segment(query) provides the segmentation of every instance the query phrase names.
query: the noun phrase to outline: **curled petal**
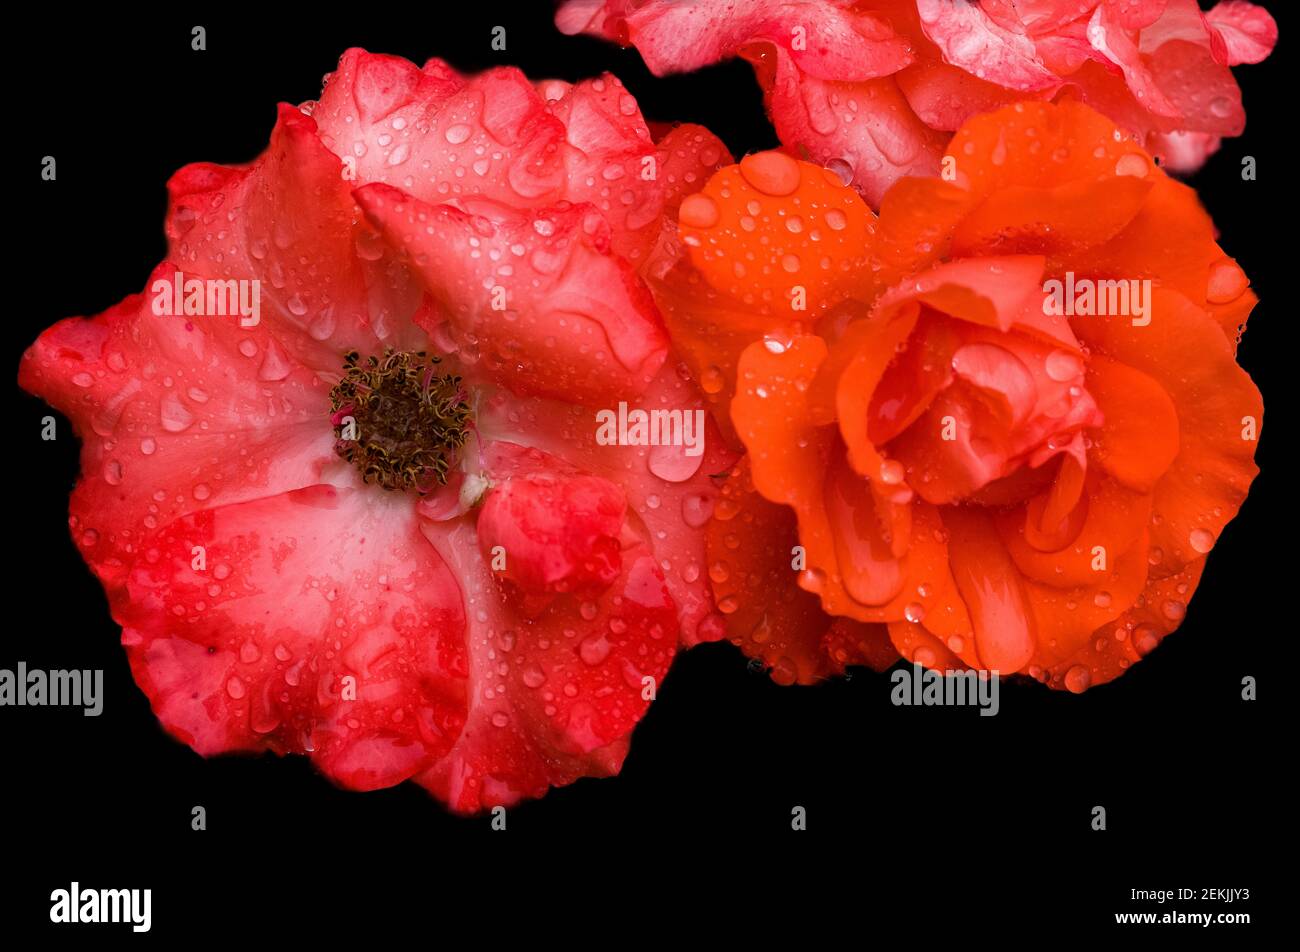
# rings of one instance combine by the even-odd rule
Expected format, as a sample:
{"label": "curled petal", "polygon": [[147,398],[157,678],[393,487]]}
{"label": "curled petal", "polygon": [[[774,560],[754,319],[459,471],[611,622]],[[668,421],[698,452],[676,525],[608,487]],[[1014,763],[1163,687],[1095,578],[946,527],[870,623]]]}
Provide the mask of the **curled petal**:
{"label": "curled petal", "polygon": [[642,392],[666,358],[667,343],[653,302],[626,262],[610,253],[602,219],[588,206],[563,204],[531,214],[488,202],[476,202],[470,212],[450,205],[431,206],[385,185],[367,185],[357,191],[357,201],[392,245],[403,249],[447,315],[464,358],[482,360],[487,373],[518,392],[567,397],[594,403]]}
{"label": "curled petal", "polygon": [[1247,63],[1252,64],[1261,62],[1271,53],[1277,42],[1278,34],[1277,25],[1272,16],[1261,6],[1242,0],[1223,0],[1206,13],[1206,19],[1210,26],[1221,37],[1227,56],[1227,64],[1231,66]]}
{"label": "curled petal", "polygon": [[1101,353],[1134,368],[1156,381],[1172,400],[1178,416],[1178,454],[1155,485],[1151,540],[1154,574],[1159,577],[1175,573],[1210,550],[1224,527],[1236,514],[1258,469],[1253,459],[1262,422],[1263,405],[1257,388],[1234,359],[1232,346],[1212,317],[1176,292],[1156,288],[1153,296],[1151,322],[1144,327],[1119,318],[1076,323],[1082,340]]}

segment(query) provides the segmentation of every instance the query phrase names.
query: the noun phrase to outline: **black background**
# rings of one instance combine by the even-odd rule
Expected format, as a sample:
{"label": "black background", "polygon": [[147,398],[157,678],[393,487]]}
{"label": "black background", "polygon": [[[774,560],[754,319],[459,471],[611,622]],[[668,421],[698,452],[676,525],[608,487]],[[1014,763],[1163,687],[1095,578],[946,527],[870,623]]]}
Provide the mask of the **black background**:
{"label": "black background", "polygon": [[[487,818],[455,818],[413,784],[364,795],[336,791],[299,758],[201,758],[163,734],[131,676],[101,591],[77,555],[66,529],[67,497],[78,471],[76,440],[39,441],[44,405],[14,387],[5,440],[9,617],[0,646],[0,667],[103,668],[107,703],[98,719],[60,708],[0,710],[6,886],[0,895],[9,927],[48,929],[49,893],[75,879],[89,886],[153,888],[154,936],[249,930],[270,918],[282,933],[398,925],[437,942],[452,921],[494,940],[533,896],[556,894],[543,919],[519,924],[558,942],[589,929],[593,917],[628,910],[610,941],[648,932],[673,908],[688,908],[701,929],[819,925],[854,919],[868,938],[879,923],[925,931],[946,924],[1013,934],[1033,925],[1050,941],[1107,925],[1115,912],[1154,909],[1128,900],[1130,888],[1250,887],[1254,898],[1243,906],[1178,905],[1184,911],[1251,911],[1257,924],[1230,937],[1256,935],[1282,885],[1274,862],[1292,828],[1282,812],[1284,747],[1278,720],[1291,677],[1293,570],[1285,552],[1282,395],[1296,362],[1288,338],[1292,248],[1275,231],[1295,168],[1281,134],[1294,118],[1284,96],[1284,45],[1265,64],[1238,68],[1250,123],[1192,181],[1261,298],[1239,353],[1272,414],[1257,457],[1263,471],[1239,517],[1222,535],[1181,630],[1121,679],[1078,696],[1004,682],[999,716],[980,719],[974,709],[893,708],[886,676],[866,672],[811,688],[783,688],[754,673],[729,645],[709,645],[681,655],[640,727],[621,777],[583,781],[510,811],[507,833],[491,832]],[[436,54],[464,71],[516,64],[534,78],[617,73],[651,120],[703,122],[739,154],[776,145],[749,67],[737,61],[684,77],[653,79],[635,52],[554,31],[545,2],[382,9],[273,15],[268,7],[146,14],[94,21],[47,9],[10,34],[7,108],[8,230],[6,345],[10,369],[39,331],[65,315],[96,313],[141,288],[164,252],[165,179],[188,161],[246,162],[265,148],[278,101],[312,100],[344,49],[353,45],[423,61]],[[58,158],[58,182],[39,180],[41,156]],[[1241,700],[1242,676],[1259,678],[1260,701]],[[792,806],[808,809],[808,832],[790,831]],[[1241,181],[1241,156],[1257,157],[1258,181]],[[1092,806],[1106,806],[1109,830],[1090,830]],[[207,28],[207,51],[190,50],[191,26]],[[207,808],[208,831],[190,830],[192,806]],[[507,26],[507,52],[490,50],[491,29]]]}

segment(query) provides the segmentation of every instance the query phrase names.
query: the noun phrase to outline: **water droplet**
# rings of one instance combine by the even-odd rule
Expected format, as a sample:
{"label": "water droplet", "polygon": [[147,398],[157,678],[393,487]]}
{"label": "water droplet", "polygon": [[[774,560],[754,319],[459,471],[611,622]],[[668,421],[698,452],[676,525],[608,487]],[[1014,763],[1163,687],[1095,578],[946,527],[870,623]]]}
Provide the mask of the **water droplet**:
{"label": "water droplet", "polygon": [[1122,156],[1117,160],[1114,171],[1117,176],[1129,176],[1139,178],[1145,178],[1149,171],[1149,163],[1145,157],[1136,153],[1129,153]]}
{"label": "water droplet", "polygon": [[798,164],[793,158],[780,152],[769,151],[749,155],[740,161],[740,173],[753,188],[768,195],[783,196],[791,194],[800,186],[800,172]]}
{"label": "water droplet", "polygon": [[[650,472],[664,481],[674,483],[684,482],[694,476],[702,464],[703,454],[690,455],[686,446],[661,445],[652,447],[647,456],[647,466]],[[697,437],[702,445],[703,433],[698,433]]]}
{"label": "water droplet", "polygon": [[682,501],[682,519],[690,528],[700,528],[708,522],[714,512],[714,502],[713,497],[697,493],[685,496]]}
{"label": "water droplet", "polygon": [[715,394],[721,391],[725,383],[725,379],[721,370],[715,366],[710,366],[705,368],[701,375],[700,382],[701,389],[708,394]]}
{"label": "water droplet", "polygon": [[590,666],[596,666],[604,662],[610,654],[612,646],[603,633],[591,636],[582,641],[579,646],[579,655],[583,662]]}
{"label": "water droplet", "polygon": [[167,392],[160,402],[160,422],[163,429],[168,432],[173,433],[183,432],[193,424],[195,418],[181,402],[179,396],[173,392]]}
{"label": "water droplet", "polygon": [[1141,626],[1134,633],[1134,646],[1139,655],[1144,657],[1150,654],[1158,645],[1160,640],[1157,629],[1150,626]]}
{"label": "water droplet", "polygon": [[726,620],[720,613],[712,612],[699,621],[696,632],[698,639],[702,642],[712,642],[719,641],[726,637]]}
{"label": "water droplet", "polygon": [[1091,683],[1091,671],[1083,665],[1075,665],[1066,672],[1064,679],[1065,686],[1070,692],[1079,694],[1087,690]]}
{"label": "water droplet", "polygon": [[851,164],[847,161],[841,158],[835,158],[826,163],[826,168],[838,181],[842,185],[846,187],[852,184],[854,174]]}
{"label": "water droplet", "polygon": [[1048,377],[1057,382],[1063,382],[1075,379],[1083,372],[1083,364],[1081,359],[1075,354],[1065,350],[1055,350],[1048,355],[1045,362],[1045,369]]}
{"label": "water droplet", "polygon": [[333,335],[336,325],[333,308],[325,308],[316,317],[312,319],[307,328],[307,332],[314,340],[324,341]]}
{"label": "water droplet", "polygon": [[695,228],[710,228],[717,224],[720,214],[717,204],[709,197],[703,194],[693,194],[685,198],[680,205],[679,214],[679,220],[682,225]]}

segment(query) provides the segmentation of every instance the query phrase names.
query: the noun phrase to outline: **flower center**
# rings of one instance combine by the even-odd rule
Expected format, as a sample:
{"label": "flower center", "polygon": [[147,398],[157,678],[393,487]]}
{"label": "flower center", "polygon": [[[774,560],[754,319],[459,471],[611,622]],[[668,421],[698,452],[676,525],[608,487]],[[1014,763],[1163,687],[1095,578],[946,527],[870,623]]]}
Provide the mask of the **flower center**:
{"label": "flower center", "polygon": [[336,430],[335,453],[358,467],[365,483],[375,482],[387,490],[415,490],[423,493],[446,483],[447,473],[472,426],[466,392],[459,375],[434,373],[440,358],[421,352],[389,350],[381,357],[369,356],[363,362],[356,350],[346,354],[342,379],[331,390],[331,420]]}

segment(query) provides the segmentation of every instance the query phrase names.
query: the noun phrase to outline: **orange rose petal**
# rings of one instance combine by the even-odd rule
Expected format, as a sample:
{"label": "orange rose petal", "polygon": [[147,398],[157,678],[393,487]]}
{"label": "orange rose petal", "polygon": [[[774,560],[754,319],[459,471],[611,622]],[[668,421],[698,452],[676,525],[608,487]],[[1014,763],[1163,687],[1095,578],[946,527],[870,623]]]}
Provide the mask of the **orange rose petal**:
{"label": "orange rose petal", "polygon": [[1077,508],[1084,486],[1086,474],[1085,468],[1074,455],[1067,453],[1061,455],[1058,474],[1046,498],[1037,522],[1037,528],[1044,532],[1054,531]]}
{"label": "orange rose petal", "polygon": [[[1061,496],[1073,482],[1072,477],[1061,478],[1068,471],[1078,472],[1082,480],[1086,481],[1086,472],[1072,455],[1063,455],[1058,466],[1058,475],[1043,492],[1025,502],[1023,519],[1013,518],[1013,524],[1021,529],[1024,541],[1034,550],[1045,553],[1058,553],[1077,538],[1085,525],[1090,507],[1088,499],[1080,484],[1080,495],[1076,498],[1073,508],[1048,515],[1049,505],[1063,506]],[[1002,519],[1007,514],[999,514]]]}
{"label": "orange rose petal", "polygon": [[793,319],[814,316],[837,303],[863,270],[876,228],[875,217],[855,190],[842,184],[835,175],[812,163],[799,161],[777,151],[748,156],[739,165],[726,167],[713,176],[699,194],[682,203],[678,229],[695,267],[713,287],[744,303],[786,310]]}
{"label": "orange rose petal", "polygon": [[1205,301],[1210,265],[1223,254],[1214,241],[1214,229],[1194,190],[1157,171],[1154,184],[1141,209],[1129,224],[1107,243],[1084,251],[1048,258],[1048,272],[1058,276],[1072,270],[1076,276],[1104,279],[1149,279],[1181,292],[1196,304]]}
{"label": "orange rose petal", "polygon": [[758,342],[750,345],[741,355],[738,367],[739,389],[730,409],[738,434],[748,450],[754,485],[767,499],[803,510],[820,501],[821,488],[808,474],[824,471],[835,433],[829,427],[813,425],[808,410],[807,390],[828,353],[824,340],[815,336],[800,336],[778,351]]}
{"label": "orange rose petal", "polygon": [[[825,611],[865,622],[886,622],[912,614],[943,635],[969,633],[969,622],[949,573],[942,524],[934,508],[913,501],[908,516],[888,512],[885,518],[895,532],[910,521],[911,542],[904,557],[892,562],[892,547],[885,542],[870,485],[834,459],[842,451],[831,427],[816,427],[809,421],[808,388],[826,357],[825,343],[818,337],[799,337],[780,352],[755,343],[742,354],[739,372],[743,385],[732,406],[733,418],[748,450],[754,485],[766,499],[791,505],[797,514],[800,540],[805,549],[808,569],[800,579],[801,586],[820,595]],[[840,516],[863,521],[862,528],[880,542],[880,550],[871,554],[892,567],[901,583],[886,604],[869,605],[850,595],[849,586],[878,584],[853,568],[854,576],[846,583],[831,508],[847,506],[851,511]],[[837,470],[858,483],[847,498],[829,501],[823,494],[823,481],[809,475]],[[884,596],[859,588],[858,595],[873,600]],[[845,548],[843,558],[852,566],[857,555]]]}
{"label": "orange rose petal", "polygon": [[1029,304],[1040,305],[1044,257],[1036,255],[1009,255],[961,259],[940,264],[906,281],[882,295],[876,305],[877,310],[883,312],[899,308],[905,302],[915,300],[957,318],[1004,331],[1010,330]]}
{"label": "orange rose petal", "polygon": [[1153,180],[1125,175],[1086,181],[1070,182],[1050,188],[1019,186],[1003,188],[991,195],[962,220],[951,239],[951,253],[956,256],[999,254],[1037,254],[1050,255],[1073,254],[1101,244],[1115,236],[1137,215],[1153,185]]}
{"label": "orange rose petal", "polygon": [[706,533],[707,568],[717,604],[725,619],[728,638],[749,657],[763,661],[777,682],[809,684],[843,670],[844,663],[857,663],[850,648],[867,639],[865,631],[839,645],[839,654],[828,653],[825,639],[829,637],[832,621],[822,610],[817,597],[799,588],[792,549],[799,543],[794,513],[788,507],[767,501],[753,487],[747,458],[742,458],[726,479]]}
{"label": "orange rose petal", "polygon": [[1078,102],[1051,103],[1026,101],[970,118],[952,138],[947,150],[958,182],[968,183],[971,191],[980,196],[1024,187],[1051,188],[1077,182],[1092,182],[1116,178],[1132,178],[1139,181],[1158,172],[1147,154],[1132,140],[1117,134],[1117,127],[1110,119]]}
{"label": "orange rose petal", "polygon": [[1088,477],[1085,516],[1077,534],[1058,550],[1045,551],[1035,546],[1032,534],[1024,531],[1025,523],[1036,514],[1034,505],[1000,512],[993,516],[1001,539],[1017,569],[1029,579],[1052,587],[1075,587],[1092,585],[1109,573],[1117,559],[1130,551],[1139,540],[1148,521],[1151,508],[1151,496],[1123,486],[1114,480],[1093,474]]}
{"label": "orange rose petal", "polygon": [[1050,466],[1034,467],[1020,467],[1009,475],[988,484],[966,499],[969,503],[975,505],[1001,508],[1019,506],[1030,502],[1033,497],[1049,491],[1054,482],[1054,476]]}
{"label": "orange rose petal", "polygon": [[1076,693],[1117,678],[1135,663],[1150,654],[1164,638],[1178,627],[1186,613],[1188,603],[1196,589],[1205,565],[1205,558],[1186,565],[1178,574],[1148,582],[1136,604],[1113,621],[1098,627],[1074,654],[1044,667],[1042,678],[1054,688],[1063,688]]}
{"label": "orange rose petal", "polygon": [[1087,388],[1105,417],[1103,425],[1096,431],[1090,456],[1108,473],[1129,488],[1148,493],[1177,457],[1179,449],[1179,431],[1178,412],[1173,401],[1156,380],[1139,370],[1099,355],[1092,355],[1087,366]]}
{"label": "orange rose petal", "polygon": [[687,365],[724,433],[733,443],[738,441],[728,409],[735,394],[736,367],[743,350],[770,330],[776,322],[771,316],[745,309],[713,289],[688,265],[676,267],[661,276],[647,276],[647,281],[675,347],[675,351]]}
{"label": "orange rose petal", "polygon": [[1029,579],[1024,579],[1023,588],[1032,611],[1037,639],[1032,664],[1046,668],[1051,667],[1082,649],[1095,630],[1119,617],[1141,594],[1148,581],[1147,538],[1145,534],[1125,554],[1110,560],[1107,573],[1094,573],[1094,581],[1090,584],[1067,588],[1045,585]]}
{"label": "orange rose petal", "polygon": [[[841,549],[832,550],[832,558],[826,561],[823,550],[807,544],[810,535],[802,527],[808,523],[800,514],[801,540],[806,544],[811,572],[801,577],[800,585],[821,595],[822,605],[831,615],[842,615],[864,622],[897,622],[901,620],[916,620],[940,640],[971,641],[971,621],[949,568],[943,521],[936,508],[923,502],[912,502],[913,537],[906,554],[887,566],[897,588],[897,594],[883,605],[869,605],[853,596],[859,589],[850,587],[854,574],[860,574],[867,563],[847,561],[840,557]],[[843,548],[844,555],[852,555],[862,548],[864,542],[858,539],[857,544]],[[843,531],[845,524],[832,519],[827,525],[832,532]],[[846,580],[845,564],[851,567]]]}
{"label": "orange rose petal", "polygon": [[949,381],[952,356],[959,344],[953,323],[932,310],[924,309],[902,351],[897,354],[882,376],[870,400],[867,437],[875,446],[881,446],[896,437],[914,422]]}
{"label": "orange rose petal", "polygon": [[1000,541],[990,515],[982,511],[953,506],[942,509],[943,524],[950,534],[948,546],[954,579],[971,618],[980,667],[1007,675],[1024,669],[1035,652],[1036,634],[1035,618],[1021,575]]}
{"label": "orange rose petal", "polygon": [[944,639],[956,636],[970,641],[972,633],[971,618],[957,588],[949,562],[948,537],[938,508],[916,499],[911,505],[912,541],[902,561],[905,579],[902,591],[895,600],[869,615],[867,620],[886,621],[908,619],[922,623],[932,633]]}
{"label": "orange rose petal", "polygon": [[1161,386],[1178,410],[1179,454],[1155,486],[1151,535],[1152,573],[1158,577],[1175,573],[1210,550],[1225,525],[1236,515],[1258,470],[1253,458],[1262,422],[1263,405],[1259,392],[1245,371],[1236,364],[1232,347],[1214,318],[1177,292],[1156,288],[1153,293],[1150,325],[1135,327],[1125,318],[1081,320],[1074,322],[1081,337],[1097,352],[1144,372]]}
{"label": "orange rose petal", "polygon": [[867,606],[879,606],[893,601],[902,590],[905,580],[902,560],[895,555],[887,529],[879,517],[876,500],[867,481],[850,469],[842,458],[831,465],[825,478],[824,505],[832,531],[840,580],[851,598]]}
{"label": "orange rose petal", "polygon": [[[979,667],[977,658],[971,663],[949,648],[945,642],[922,626],[905,621],[889,622],[888,629],[889,636],[897,652],[904,659],[927,668],[942,670],[958,670],[970,667]],[[973,646],[973,640],[967,639],[964,643],[959,636],[954,636],[954,644],[969,652],[968,644]]]}
{"label": "orange rose petal", "polygon": [[1002,395],[976,387],[964,380],[957,380],[937,396],[915,423],[889,443],[888,449],[891,455],[905,466],[910,486],[925,500],[941,505],[967,499],[980,485],[984,475],[971,469],[964,455],[958,452],[959,442],[941,438],[950,428],[961,434],[975,433],[995,445],[1005,445],[1009,435],[1011,407]]}
{"label": "orange rose petal", "polygon": [[[916,324],[918,312],[913,306],[892,320],[888,314],[879,314],[855,325],[835,347],[835,359],[837,363],[846,355],[853,355],[843,362],[843,370],[835,381],[835,415],[853,467],[860,475],[890,483],[900,483],[904,477],[898,463],[890,465],[871,442],[869,435],[870,408],[876,388],[899,349],[908,338]],[[823,374],[818,382],[819,392],[828,384],[828,376]]]}
{"label": "orange rose petal", "polygon": [[836,618],[823,637],[823,649],[839,672],[851,665],[866,666],[879,673],[888,669],[900,659],[900,655],[890,638],[888,625],[876,623],[863,623],[844,618]]}
{"label": "orange rose petal", "polygon": [[930,265],[948,255],[951,237],[959,223],[982,198],[953,183],[934,178],[908,178],[897,181],[884,196],[881,206],[875,255],[882,268],[878,275],[864,273],[859,292],[867,298],[871,288],[891,286],[907,275]]}

